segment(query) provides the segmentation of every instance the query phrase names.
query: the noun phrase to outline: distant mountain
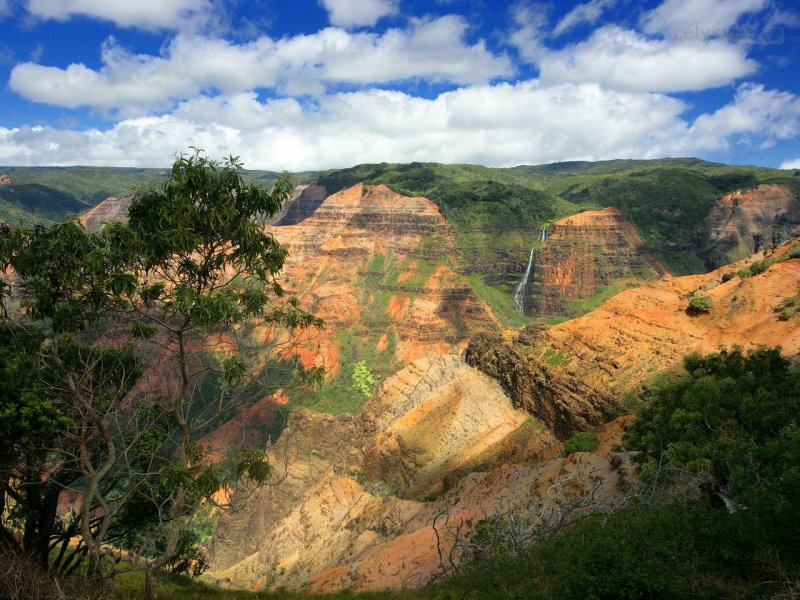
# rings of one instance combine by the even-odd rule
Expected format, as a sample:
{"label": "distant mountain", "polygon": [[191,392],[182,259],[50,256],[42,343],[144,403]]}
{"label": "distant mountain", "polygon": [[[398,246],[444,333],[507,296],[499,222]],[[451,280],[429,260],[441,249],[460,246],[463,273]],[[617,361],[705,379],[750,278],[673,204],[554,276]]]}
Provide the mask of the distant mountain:
{"label": "distant mountain", "polygon": [[[165,179],[169,173],[168,169],[121,168],[103,167],[0,167],[0,220],[16,225],[47,224],[72,216],[77,216],[110,197],[124,197],[129,195],[137,188],[154,184]],[[266,171],[246,171],[246,178],[259,181],[270,187],[275,180],[278,173]]]}

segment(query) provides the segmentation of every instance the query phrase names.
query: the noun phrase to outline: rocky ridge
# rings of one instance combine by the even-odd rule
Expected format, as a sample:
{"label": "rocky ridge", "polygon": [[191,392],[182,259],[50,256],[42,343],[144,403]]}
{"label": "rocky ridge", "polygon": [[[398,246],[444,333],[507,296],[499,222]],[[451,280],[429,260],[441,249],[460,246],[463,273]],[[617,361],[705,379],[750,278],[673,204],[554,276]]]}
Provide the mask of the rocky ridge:
{"label": "rocky ridge", "polygon": [[498,327],[490,309],[455,272],[451,258],[454,254],[447,226],[437,207],[429,200],[396,194],[386,187],[357,185],[319,200],[325,193],[317,186],[306,187],[289,208],[283,221],[297,223],[274,227],[271,232],[290,250],[284,271],[286,287],[309,310],[326,321],[326,329],[315,339],[316,348],[309,351],[318,365],[337,373],[342,350],[338,336],[344,332],[356,332],[360,343],[370,345],[378,354],[389,353],[385,360],[406,363],[431,353],[446,353],[464,345],[468,331]]}
{"label": "rocky ridge", "polygon": [[718,201],[709,214],[707,220],[709,243],[703,253],[710,268],[716,268],[758,252],[775,246],[791,238],[800,227],[800,202],[786,186],[775,184],[763,184],[751,189],[741,190],[728,194]]}
{"label": "rocky ridge", "polygon": [[81,222],[87,230],[96,232],[100,231],[105,223],[114,222],[123,222],[127,221],[127,214],[133,200],[133,196],[129,195],[121,198],[110,196],[83,214],[80,218]]}
{"label": "rocky ridge", "polygon": [[[779,345],[788,356],[800,353],[800,328],[794,319],[783,320],[778,308],[784,300],[800,294],[800,259],[787,257],[799,254],[800,238],[794,238],[773,251],[761,252],[746,260],[731,264],[706,274],[682,277],[667,277],[621,293],[587,315],[549,328],[536,344],[534,353],[538,360],[546,362],[551,370],[558,370],[595,388],[618,394],[641,383],[657,371],[675,366],[690,352],[708,353],[721,347],[738,345],[745,349]],[[690,315],[686,309],[691,298],[708,296],[712,305],[706,314]],[[778,260],[764,271],[751,277],[741,277],[736,274],[751,264],[763,260]]]}

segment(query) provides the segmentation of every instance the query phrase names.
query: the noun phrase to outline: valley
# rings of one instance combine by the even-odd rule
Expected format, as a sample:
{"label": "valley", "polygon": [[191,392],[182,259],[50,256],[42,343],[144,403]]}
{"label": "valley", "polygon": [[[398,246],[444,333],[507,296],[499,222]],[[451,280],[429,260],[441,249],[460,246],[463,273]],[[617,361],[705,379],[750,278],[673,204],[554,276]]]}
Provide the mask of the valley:
{"label": "valley", "polygon": [[[270,482],[254,491],[228,491],[243,498],[241,511],[213,512],[214,532],[205,542],[208,566],[201,579],[213,587],[254,591],[284,589],[315,593],[420,589],[454,574],[467,556],[475,523],[514,518],[535,522],[528,535],[623,505],[639,479],[624,437],[633,420],[630,399],[644,397],[655,383],[675,377],[686,354],[779,346],[788,358],[800,353],[800,176],[781,170],[720,165],[692,159],[557,164],[507,169],[438,164],[370,165],[300,176],[289,202],[259,225],[289,251],[279,279],[288,299],[324,321],[324,328],[304,330],[282,358],[325,370],[320,382],[304,389],[274,389],[228,416],[227,422],[199,439],[212,450],[236,442],[265,449],[273,470]],[[132,198],[128,184],[144,185],[164,172],[65,169],[61,179],[48,170],[0,169],[0,219],[16,227],[77,214],[87,230],[99,231],[106,222],[125,220]],[[277,344],[274,330],[247,329],[248,340],[265,349]],[[597,443],[593,448],[566,451],[577,435],[589,433]],[[377,383],[365,394],[354,383],[360,367]],[[248,173],[249,180],[270,182],[273,173]],[[95,184],[107,171],[114,176],[106,186]]]}

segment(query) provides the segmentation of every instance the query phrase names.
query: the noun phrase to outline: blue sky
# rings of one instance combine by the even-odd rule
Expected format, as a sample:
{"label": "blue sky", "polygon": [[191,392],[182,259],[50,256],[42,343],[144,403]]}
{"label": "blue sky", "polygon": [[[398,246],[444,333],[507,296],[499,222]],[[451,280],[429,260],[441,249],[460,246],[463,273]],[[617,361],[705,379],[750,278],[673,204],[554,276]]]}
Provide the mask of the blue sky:
{"label": "blue sky", "polygon": [[695,156],[725,162],[800,169],[800,11],[791,0],[591,0],[584,2],[453,0],[0,0],[0,165],[58,165],[163,166],[171,163],[175,152],[196,145],[216,157],[239,154],[248,168],[306,170],[345,167],[364,162],[438,161],[508,166],[570,160]]}

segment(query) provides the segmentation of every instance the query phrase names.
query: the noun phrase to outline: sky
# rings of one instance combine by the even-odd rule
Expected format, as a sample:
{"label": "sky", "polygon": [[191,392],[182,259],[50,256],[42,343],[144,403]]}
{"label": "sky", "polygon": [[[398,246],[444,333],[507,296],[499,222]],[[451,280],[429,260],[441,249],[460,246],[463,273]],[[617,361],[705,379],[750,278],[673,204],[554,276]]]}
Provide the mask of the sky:
{"label": "sky", "polygon": [[425,161],[508,166],[575,160],[693,156],[720,162],[800,169],[800,9],[793,0],[590,0],[586,2],[470,0],[0,0],[0,165],[79,165],[161,167],[171,164],[176,153],[199,147],[212,157],[239,156],[247,168],[300,171],[347,167],[363,163]]}

